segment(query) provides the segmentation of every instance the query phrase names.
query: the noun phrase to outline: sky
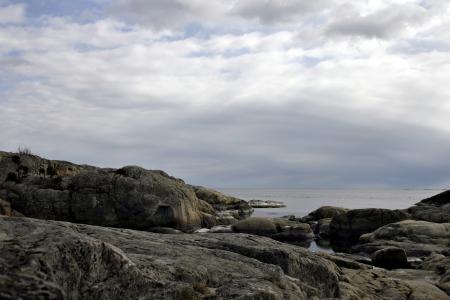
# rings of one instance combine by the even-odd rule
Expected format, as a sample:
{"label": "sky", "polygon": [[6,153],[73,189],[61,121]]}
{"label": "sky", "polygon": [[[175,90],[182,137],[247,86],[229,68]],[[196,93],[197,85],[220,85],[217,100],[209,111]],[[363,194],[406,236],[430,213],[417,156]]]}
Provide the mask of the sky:
{"label": "sky", "polygon": [[40,156],[108,167],[139,165],[149,169],[161,169],[190,183],[216,187],[290,188],[446,188],[450,182],[450,1],[446,0],[238,0],[36,0],[22,1],[0,0],[0,150],[15,151],[19,146],[27,147]]}

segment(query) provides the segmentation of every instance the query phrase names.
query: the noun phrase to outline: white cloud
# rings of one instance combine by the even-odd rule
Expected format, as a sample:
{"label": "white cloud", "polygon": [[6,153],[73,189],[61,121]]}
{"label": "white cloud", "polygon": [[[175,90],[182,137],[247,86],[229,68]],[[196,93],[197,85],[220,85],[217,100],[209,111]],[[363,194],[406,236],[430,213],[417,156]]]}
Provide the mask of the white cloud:
{"label": "white cloud", "polygon": [[[0,148],[13,150],[19,145],[27,145],[44,155],[103,165],[139,164],[151,168],[161,168],[195,183],[215,185],[248,185],[279,185],[292,186],[314,182],[332,185],[343,185],[347,182],[369,184],[388,174],[384,184],[433,184],[447,179],[448,136],[450,53],[436,47],[429,51],[406,51],[414,39],[419,44],[424,40],[444,43],[446,38],[444,9],[433,11],[405,1],[369,1],[352,5],[345,1],[336,1],[328,8],[321,2],[305,8],[288,1],[286,7],[279,1],[255,2],[228,2],[180,1],[167,5],[168,1],[134,1],[135,25],[106,16],[94,22],[80,24],[63,17],[46,17],[37,27],[30,24],[0,26]],[[327,30],[338,23],[337,16],[346,12],[357,16],[353,21],[379,25],[378,29],[361,32],[362,28],[352,24],[350,35],[329,36]],[[201,35],[175,32],[171,22],[180,22],[177,26],[193,20],[216,24],[217,29]],[[224,20],[260,24],[242,31],[219,29]],[[149,17],[171,9],[160,21]],[[144,21],[149,4],[155,6]],[[393,24],[399,28],[393,32],[388,28]],[[428,164],[433,172],[424,172]]]}

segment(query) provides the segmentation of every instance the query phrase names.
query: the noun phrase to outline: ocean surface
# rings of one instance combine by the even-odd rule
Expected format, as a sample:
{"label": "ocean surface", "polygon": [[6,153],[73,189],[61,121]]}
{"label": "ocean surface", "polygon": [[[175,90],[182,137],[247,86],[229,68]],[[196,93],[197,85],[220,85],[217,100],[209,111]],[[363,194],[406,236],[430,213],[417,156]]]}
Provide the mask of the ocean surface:
{"label": "ocean surface", "polygon": [[417,190],[411,189],[255,189],[233,188],[217,189],[225,194],[246,200],[256,199],[281,201],[287,206],[283,208],[255,209],[253,216],[279,217],[289,215],[294,215],[298,217],[306,215],[310,212],[324,205],[337,206],[353,209],[358,208],[377,208],[400,209],[408,208],[421,200],[442,192],[444,190],[418,189]]}

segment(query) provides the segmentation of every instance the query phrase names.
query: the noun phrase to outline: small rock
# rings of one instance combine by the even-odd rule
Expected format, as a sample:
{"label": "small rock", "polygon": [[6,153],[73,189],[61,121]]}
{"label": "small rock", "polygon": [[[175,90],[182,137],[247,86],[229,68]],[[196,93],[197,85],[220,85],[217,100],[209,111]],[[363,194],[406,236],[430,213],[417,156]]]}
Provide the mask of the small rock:
{"label": "small rock", "polygon": [[286,206],[283,202],[268,200],[250,200],[248,203],[251,207],[256,208],[279,208],[286,207]]}
{"label": "small rock", "polygon": [[372,257],[372,262],[375,266],[384,268],[389,269],[404,268],[408,265],[406,253],[404,249],[395,247],[388,247],[383,249],[382,249],[375,252]]}

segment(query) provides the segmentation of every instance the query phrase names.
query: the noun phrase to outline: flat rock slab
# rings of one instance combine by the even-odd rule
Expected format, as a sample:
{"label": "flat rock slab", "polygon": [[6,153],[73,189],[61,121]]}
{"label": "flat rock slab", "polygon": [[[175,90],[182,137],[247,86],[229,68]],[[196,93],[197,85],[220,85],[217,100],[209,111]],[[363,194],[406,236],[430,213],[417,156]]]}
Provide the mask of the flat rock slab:
{"label": "flat rock slab", "polygon": [[248,203],[251,207],[256,208],[279,208],[286,207],[286,205],[282,202],[270,200],[252,200],[248,201]]}

